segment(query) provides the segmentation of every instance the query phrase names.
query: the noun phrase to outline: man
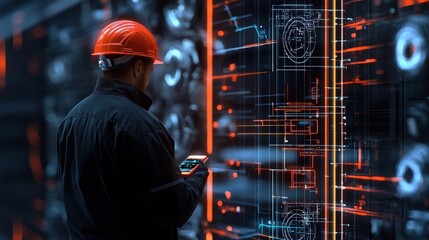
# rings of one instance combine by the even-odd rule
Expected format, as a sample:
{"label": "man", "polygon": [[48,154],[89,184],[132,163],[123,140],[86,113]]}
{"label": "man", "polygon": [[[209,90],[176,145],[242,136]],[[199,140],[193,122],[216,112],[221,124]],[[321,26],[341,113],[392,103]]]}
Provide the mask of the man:
{"label": "man", "polygon": [[94,92],[76,105],[68,114],[59,126],[57,145],[59,164],[59,187],[61,196],[64,202],[67,215],[67,225],[72,239],[147,239],[147,235],[156,236],[157,239],[178,239],[177,228],[182,226],[189,219],[196,207],[203,192],[208,174],[207,168],[201,162],[197,172],[185,180],[175,162],[174,151],[174,142],[160,121],[148,112],[152,100],[143,92],[147,87],[154,63],[162,63],[158,56],[158,49],[155,39],[148,29],[136,22],[128,20],[118,20],[105,27],[98,36],[93,55],[99,56],[99,66],[103,71],[102,76],[98,78]]}

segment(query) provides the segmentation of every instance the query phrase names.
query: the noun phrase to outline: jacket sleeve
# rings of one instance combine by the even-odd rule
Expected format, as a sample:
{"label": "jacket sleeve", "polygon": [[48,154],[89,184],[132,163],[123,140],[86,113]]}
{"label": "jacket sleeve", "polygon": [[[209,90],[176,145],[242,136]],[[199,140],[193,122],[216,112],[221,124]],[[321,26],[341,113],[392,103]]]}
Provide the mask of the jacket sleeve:
{"label": "jacket sleeve", "polygon": [[134,200],[140,208],[140,214],[136,217],[143,217],[142,221],[147,221],[154,224],[172,227],[182,227],[190,217],[198,204],[203,193],[208,175],[208,171],[202,162],[197,171],[191,176],[185,180],[182,175],[175,161],[174,152],[174,143],[168,133],[165,129],[158,129],[137,140],[130,148],[133,162],[131,171],[134,175],[133,186]]}

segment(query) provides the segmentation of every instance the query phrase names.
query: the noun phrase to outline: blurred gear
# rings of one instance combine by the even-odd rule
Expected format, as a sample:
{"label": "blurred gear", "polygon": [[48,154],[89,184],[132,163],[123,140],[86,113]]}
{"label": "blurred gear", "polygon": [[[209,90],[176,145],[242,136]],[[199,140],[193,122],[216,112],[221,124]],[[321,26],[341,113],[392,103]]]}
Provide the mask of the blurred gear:
{"label": "blurred gear", "polygon": [[425,102],[417,102],[407,108],[406,125],[408,133],[412,138],[417,140],[422,141],[428,140],[429,136],[427,135],[429,124],[429,105]]}
{"label": "blurred gear", "polygon": [[188,85],[193,80],[198,80],[200,77],[200,71],[196,67],[199,63],[199,57],[193,42],[188,39],[183,39],[185,40],[169,42],[168,45],[165,45],[164,64],[162,68],[164,81],[163,82],[162,93],[167,101],[176,101],[177,99],[181,99],[188,94]]}
{"label": "blurred gear", "polygon": [[399,163],[397,167],[397,171],[396,176],[399,180],[397,187],[397,190],[400,196],[410,197],[417,198],[421,197],[425,195],[428,189],[429,177],[428,173],[429,153],[429,147],[424,144],[418,144],[411,149],[408,153],[403,156]]}
{"label": "blurred gear", "polygon": [[415,76],[420,73],[423,68],[427,58],[428,53],[427,52],[428,24],[429,18],[425,16],[411,16],[406,22],[399,30],[396,35],[394,44],[395,48],[395,58],[398,69],[411,76]]}
{"label": "blurred gear", "polygon": [[165,127],[173,138],[175,142],[175,153],[176,161],[183,161],[190,153],[195,142],[195,138],[197,134],[197,130],[195,127],[194,121],[188,110],[184,108],[184,106],[176,104],[167,110],[163,119],[163,123]]}
{"label": "blurred gear", "polygon": [[192,25],[196,18],[197,0],[177,0],[177,1],[168,5],[164,9],[164,13],[165,21],[169,30],[173,35],[182,36],[195,36],[195,30],[196,28]]}
{"label": "blurred gear", "polygon": [[70,56],[66,56],[60,55],[56,57],[53,60],[47,64],[46,70],[47,78],[48,78],[50,83],[53,84],[60,84],[71,80],[72,72],[72,63],[70,59]]}

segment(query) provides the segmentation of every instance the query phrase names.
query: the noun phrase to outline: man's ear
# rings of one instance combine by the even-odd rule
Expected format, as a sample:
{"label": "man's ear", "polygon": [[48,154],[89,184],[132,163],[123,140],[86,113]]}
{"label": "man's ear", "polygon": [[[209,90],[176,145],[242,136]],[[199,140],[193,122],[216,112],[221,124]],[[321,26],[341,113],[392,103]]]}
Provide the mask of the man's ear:
{"label": "man's ear", "polygon": [[140,60],[135,61],[133,71],[134,77],[139,78],[140,78],[144,71],[143,63],[142,60],[138,59]]}

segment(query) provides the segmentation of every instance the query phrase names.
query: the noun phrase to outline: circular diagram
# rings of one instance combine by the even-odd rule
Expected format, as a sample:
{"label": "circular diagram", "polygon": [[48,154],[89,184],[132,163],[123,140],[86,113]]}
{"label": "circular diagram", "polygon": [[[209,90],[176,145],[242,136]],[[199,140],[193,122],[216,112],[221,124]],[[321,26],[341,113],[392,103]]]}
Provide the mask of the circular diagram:
{"label": "circular diagram", "polygon": [[314,240],[316,236],[316,219],[314,219],[314,213],[310,211],[301,209],[293,209],[288,211],[282,222],[282,229],[283,237],[288,240]]}
{"label": "circular diagram", "polygon": [[316,33],[314,28],[305,18],[301,17],[294,17],[289,19],[284,28],[282,36],[283,47],[285,53],[294,63],[301,64],[307,61],[311,56],[315,48],[316,42]]}

